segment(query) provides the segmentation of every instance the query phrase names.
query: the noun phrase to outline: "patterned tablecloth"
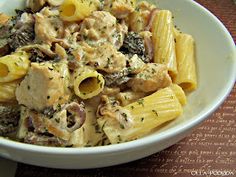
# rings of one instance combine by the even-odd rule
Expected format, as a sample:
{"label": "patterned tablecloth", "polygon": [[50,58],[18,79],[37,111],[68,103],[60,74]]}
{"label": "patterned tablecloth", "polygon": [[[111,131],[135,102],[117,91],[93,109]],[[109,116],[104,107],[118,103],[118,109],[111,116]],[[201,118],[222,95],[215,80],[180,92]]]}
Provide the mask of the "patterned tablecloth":
{"label": "patterned tablecloth", "polygon": [[[112,167],[89,170],[61,170],[44,168],[27,165],[19,163],[18,166],[15,177],[63,177],[121,177],[167,177],[176,176],[180,177],[199,176],[229,176],[236,177],[236,84],[228,98],[220,108],[208,119],[199,126],[193,133],[183,140],[169,148],[146,158],[130,163]],[[217,16],[225,25],[231,33],[236,42],[236,5],[233,0],[196,0],[201,4],[207,8]]]}

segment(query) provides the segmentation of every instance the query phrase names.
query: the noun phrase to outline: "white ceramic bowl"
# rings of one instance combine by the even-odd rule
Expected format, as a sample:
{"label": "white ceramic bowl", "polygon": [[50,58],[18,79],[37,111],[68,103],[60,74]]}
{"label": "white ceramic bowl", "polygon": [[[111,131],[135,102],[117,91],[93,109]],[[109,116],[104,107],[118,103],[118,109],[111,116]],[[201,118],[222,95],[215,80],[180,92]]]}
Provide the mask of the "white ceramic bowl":
{"label": "white ceramic bowl", "polygon": [[[224,100],[234,85],[236,76],[236,52],[235,45],[229,33],[219,20],[207,10],[198,4],[191,0],[156,0],[160,7],[164,9],[169,9],[173,12],[177,26],[183,31],[192,34],[196,40],[196,45],[197,61],[199,81],[199,88],[188,97],[188,102],[183,115],[159,131],[141,139],[126,143],[101,147],[75,148],[62,148],[44,147],[20,143],[0,138],[0,155],[6,158],[26,163],[48,167],[72,169],[79,169],[101,167],[119,164],[139,159],[157,152],[172,145],[180,140],[190,133],[195,127],[209,116]],[[0,5],[0,11],[10,12],[9,10],[20,6],[22,1],[16,0],[10,2],[6,0],[1,0]]]}

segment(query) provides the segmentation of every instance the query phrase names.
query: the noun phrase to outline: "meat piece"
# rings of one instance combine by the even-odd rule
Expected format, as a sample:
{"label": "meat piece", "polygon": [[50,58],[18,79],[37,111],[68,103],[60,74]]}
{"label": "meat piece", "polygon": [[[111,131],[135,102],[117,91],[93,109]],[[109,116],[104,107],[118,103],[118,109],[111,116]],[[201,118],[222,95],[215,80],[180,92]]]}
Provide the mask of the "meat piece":
{"label": "meat piece", "polygon": [[61,139],[53,136],[42,135],[41,133],[41,135],[36,133],[30,132],[25,136],[23,141],[26,143],[31,144],[45,146],[62,147],[68,146],[67,141]]}
{"label": "meat piece", "polygon": [[144,45],[144,41],[142,37],[137,33],[133,32],[129,32],[127,36],[125,37],[123,45],[120,50],[122,53],[127,54],[131,57],[132,56],[135,54],[137,54],[139,57],[141,59],[146,63],[150,62],[150,58],[147,57]]}
{"label": "meat piece", "polygon": [[17,128],[19,119],[20,117],[20,110],[19,106],[0,106],[0,136],[6,136],[7,134],[15,132]]}
{"label": "meat piece", "polygon": [[149,3],[145,1],[139,1],[134,12],[130,14],[128,21],[129,27],[131,31],[138,32],[144,31],[147,26],[149,23],[150,19],[150,15],[155,7],[156,9],[155,5]]}
{"label": "meat piece", "polygon": [[34,15],[35,19],[35,31],[36,39],[40,42],[42,42],[50,45],[54,42],[62,42],[62,39],[59,39],[63,37],[64,26],[63,21],[60,19],[59,14],[59,10],[50,9],[49,7],[45,7],[39,12],[41,13],[37,13]]}
{"label": "meat piece", "polygon": [[95,67],[95,69],[104,71],[108,73],[114,73],[119,72],[125,68],[126,64],[126,60],[127,60],[126,56],[116,50],[112,45],[108,43],[105,43],[97,48],[85,49],[85,53],[84,57],[86,61],[89,65]]}
{"label": "meat piece", "polygon": [[47,44],[51,44],[53,42],[58,42],[57,38],[56,40],[57,34],[57,32],[55,28],[52,24],[48,18],[39,13],[38,12],[35,16],[35,33],[37,40],[42,41]]}
{"label": "meat piece", "polygon": [[137,74],[141,72],[144,68],[145,67],[145,63],[136,55],[138,54],[133,55],[131,58],[128,59],[127,64],[128,64],[127,68],[129,72],[129,74]]}
{"label": "meat piece", "polygon": [[23,104],[29,108],[34,109],[38,111],[40,111],[47,107],[54,105],[56,103],[63,103],[67,101],[69,96],[64,92],[66,92],[64,87],[64,78],[62,78],[60,73],[56,70],[54,65],[51,63],[45,63],[41,64],[37,63],[31,63],[31,66],[29,70],[28,74],[21,83],[19,87],[17,87],[16,92],[16,97],[19,104]]}
{"label": "meat piece", "polygon": [[116,18],[109,13],[110,12],[100,11],[94,11],[89,17],[85,18],[81,25],[80,33],[81,35],[82,40],[86,41],[88,43],[93,46],[98,46],[102,43],[106,42],[110,43],[115,46],[116,49],[119,49],[123,43],[124,37],[128,30],[128,27],[123,23],[117,23]]}
{"label": "meat piece", "polygon": [[136,75],[133,79],[129,81],[128,85],[132,88],[133,91],[138,92],[152,92],[156,91],[161,88],[164,88],[168,86],[172,83],[171,79],[168,73],[168,69],[167,69],[166,65],[153,63],[148,63],[147,65],[146,63],[146,68],[140,73]]}
{"label": "meat piece", "polygon": [[135,1],[133,0],[104,0],[104,5],[103,10],[108,11],[112,14],[117,18],[119,19],[123,19],[128,17],[130,13],[132,13],[135,9],[134,10],[135,5]]}

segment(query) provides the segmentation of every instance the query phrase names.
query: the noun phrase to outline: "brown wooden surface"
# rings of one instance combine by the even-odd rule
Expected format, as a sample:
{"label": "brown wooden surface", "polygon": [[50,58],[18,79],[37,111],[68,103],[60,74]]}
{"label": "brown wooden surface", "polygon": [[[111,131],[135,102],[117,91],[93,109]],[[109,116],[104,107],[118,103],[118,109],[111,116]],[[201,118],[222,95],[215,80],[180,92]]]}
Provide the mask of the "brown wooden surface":
{"label": "brown wooden surface", "polygon": [[[217,111],[189,136],[180,142],[167,149],[146,158],[130,163],[112,167],[90,170],[60,170],[38,167],[22,164],[18,164],[16,175],[16,177],[170,177],[175,176],[179,177],[202,176],[206,177],[211,176],[227,176],[236,177],[236,84],[230,95],[221,107]],[[236,42],[236,6],[233,2],[233,0],[196,0],[216,15],[225,25],[231,33]]]}

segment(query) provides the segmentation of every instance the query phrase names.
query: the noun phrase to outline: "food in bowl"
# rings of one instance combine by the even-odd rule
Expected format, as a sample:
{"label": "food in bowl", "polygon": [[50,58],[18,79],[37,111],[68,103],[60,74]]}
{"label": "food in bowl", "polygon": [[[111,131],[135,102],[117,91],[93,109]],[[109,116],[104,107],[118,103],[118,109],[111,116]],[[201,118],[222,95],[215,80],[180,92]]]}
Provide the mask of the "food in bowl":
{"label": "food in bowl", "polygon": [[4,14],[0,15],[1,26],[0,31],[2,42],[0,64],[0,101],[2,102],[0,124],[0,135],[11,138],[25,143],[45,146],[76,147],[98,146],[125,142],[137,139],[146,135],[163,124],[176,118],[182,114],[186,99],[185,93],[195,90],[197,86],[197,78],[196,74],[194,40],[191,35],[182,33],[174,26],[172,13],[168,10],[161,10],[151,3],[143,1],[137,3],[133,0],[125,1],[121,0],[103,1],[91,0],[87,1],[77,0],[53,1],[26,0],[26,9],[16,11],[17,15],[12,18]]}

